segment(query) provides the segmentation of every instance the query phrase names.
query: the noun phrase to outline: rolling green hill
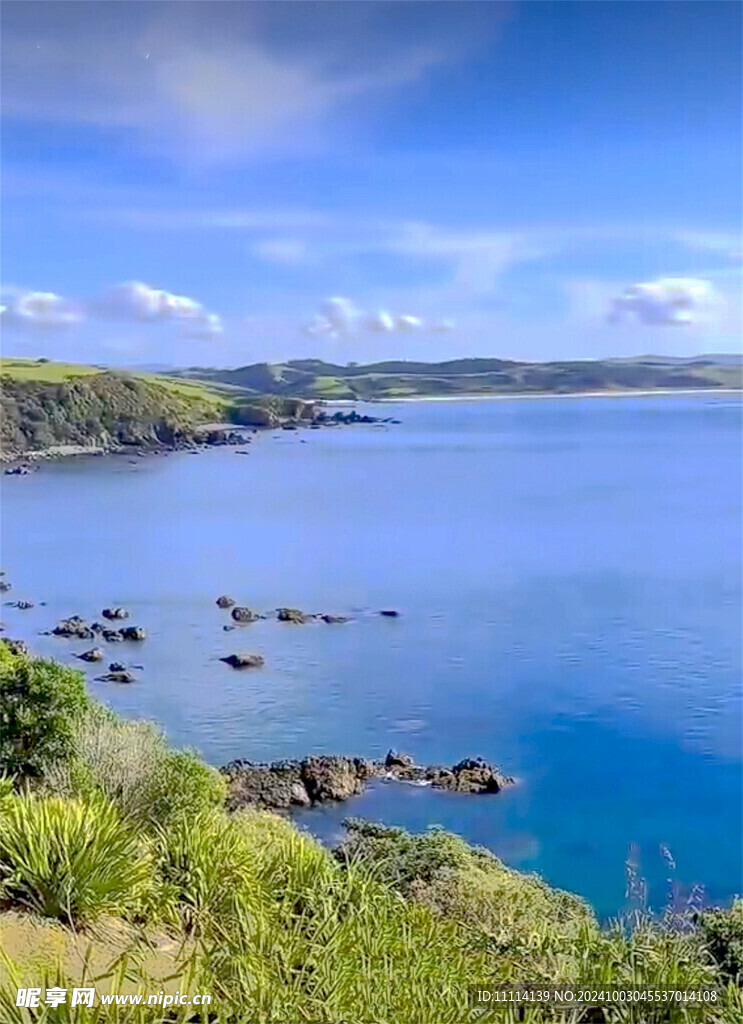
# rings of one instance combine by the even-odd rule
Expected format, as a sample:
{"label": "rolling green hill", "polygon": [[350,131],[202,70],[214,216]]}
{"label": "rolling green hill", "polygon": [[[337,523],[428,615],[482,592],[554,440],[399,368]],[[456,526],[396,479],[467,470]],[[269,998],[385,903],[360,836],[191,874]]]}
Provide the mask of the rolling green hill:
{"label": "rolling green hill", "polygon": [[484,358],[461,359],[438,363],[391,361],[365,365],[348,364],[344,366],[311,359],[276,364],[258,363],[233,369],[193,368],[178,372],[178,377],[241,388],[252,392],[332,400],[375,400],[417,397],[480,395],[559,394],[665,389],[741,388],[743,384],[743,366],[736,356],[701,356],[693,359],[647,356],[630,359],[536,363]]}

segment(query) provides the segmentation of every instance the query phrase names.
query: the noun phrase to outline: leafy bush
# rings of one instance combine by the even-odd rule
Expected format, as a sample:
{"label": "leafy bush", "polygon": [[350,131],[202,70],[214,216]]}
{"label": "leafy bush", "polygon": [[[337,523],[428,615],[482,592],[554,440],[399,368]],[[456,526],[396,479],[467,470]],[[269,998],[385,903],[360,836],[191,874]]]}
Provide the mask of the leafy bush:
{"label": "leafy bush", "polygon": [[99,792],[116,805],[124,815],[142,824],[164,824],[183,814],[196,815],[224,803],[226,784],[220,773],[192,752],[175,750],[169,747],[161,732],[152,723],[124,721],[100,705],[92,705],[87,714],[79,723],[72,742],[73,755],[66,763],[47,773],[45,783],[48,790],[63,796],[84,796]]}
{"label": "leafy bush", "polygon": [[25,794],[5,801],[0,819],[0,892],[4,901],[75,925],[94,918],[103,912],[123,914],[138,906],[150,884],[152,872],[151,859],[144,843],[115,807],[101,799],[84,802]]}
{"label": "leafy bush", "polygon": [[70,755],[73,748],[77,725],[89,704],[83,674],[54,662],[11,654],[4,644],[0,644],[0,772],[38,777],[46,765]]}
{"label": "leafy bush", "polygon": [[700,928],[706,944],[723,975],[740,985],[743,981],[743,901],[738,900],[730,910],[712,910],[702,913],[699,920]]}

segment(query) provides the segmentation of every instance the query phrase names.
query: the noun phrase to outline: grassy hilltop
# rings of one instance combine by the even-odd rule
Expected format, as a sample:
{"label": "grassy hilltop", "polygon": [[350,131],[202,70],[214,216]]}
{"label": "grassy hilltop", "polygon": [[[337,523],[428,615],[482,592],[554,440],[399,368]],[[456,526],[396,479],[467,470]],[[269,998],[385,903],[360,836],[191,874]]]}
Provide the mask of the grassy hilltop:
{"label": "grassy hilltop", "polygon": [[[153,726],[121,719],[92,699],[80,672],[0,645],[0,1018],[4,1024],[75,1022],[90,1024],[162,1024],[185,1021],[219,1024],[302,1021],[396,1024],[463,1024],[467,1022],[696,1022],[734,1024],[743,1018],[743,907],[720,911],[602,929],[583,900],[508,868],[492,855],[436,829],[420,836],[362,822],[349,822],[346,841],[331,852],[278,816],[256,811],[226,813],[224,778],[191,752],[172,749]],[[574,1010],[566,1018],[541,1008],[468,1009],[467,987],[527,982],[592,989],[720,989],[714,1004],[644,1002],[641,1009],[621,1005],[598,1014]],[[85,983],[103,993],[210,993],[213,1001],[204,1012],[191,1006],[21,1008],[15,1006],[17,987],[58,985],[68,990]]]}
{"label": "grassy hilltop", "polygon": [[461,359],[438,363],[391,361],[365,365],[350,364],[345,366],[309,359],[276,364],[259,363],[233,369],[193,368],[179,372],[179,377],[247,389],[253,392],[321,399],[354,399],[375,400],[411,397],[473,395],[564,394],[584,392],[609,392],[654,389],[743,388],[743,363],[735,356],[713,356],[685,359],[648,356],[629,359],[536,363],[484,358]]}

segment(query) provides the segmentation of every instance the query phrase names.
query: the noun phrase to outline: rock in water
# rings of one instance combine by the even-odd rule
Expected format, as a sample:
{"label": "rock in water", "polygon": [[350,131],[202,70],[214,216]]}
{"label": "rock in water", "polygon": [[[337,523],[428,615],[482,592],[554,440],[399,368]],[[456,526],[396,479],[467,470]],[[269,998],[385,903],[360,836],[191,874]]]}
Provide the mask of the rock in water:
{"label": "rock in water", "polygon": [[234,621],[243,623],[247,623],[255,621],[259,618],[258,614],[249,608],[242,606],[237,606],[232,608],[231,615]]}
{"label": "rock in water", "polygon": [[104,657],[103,649],[95,647],[76,656],[79,658],[87,662],[95,662],[102,661]]}
{"label": "rock in water", "polygon": [[30,601],[26,600],[18,600],[20,601],[13,602],[12,606],[19,610],[26,610],[34,608],[34,603]]}
{"label": "rock in water", "polygon": [[82,639],[91,639],[95,636],[93,630],[89,627],[85,621],[78,616],[73,616],[62,621],[51,631],[54,635],[66,637],[72,637]]}
{"label": "rock in water", "polygon": [[295,608],[282,607],[277,609],[277,617],[278,621],[299,624],[303,624],[313,620],[314,616]]}
{"label": "rock in water", "polygon": [[216,599],[216,603],[219,608],[225,609],[233,607],[236,603],[235,599],[227,595],[222,595]]}
{"label": "rock in water", "polygon": [[109,620],[117,620],[129,618],[129,612],[125,609],[121,607],[114,607],[112,608],[105,608],[102,612],[103,617]]}
{"label": "rock in water", "polygon": [[387,754],[384,764],[386,769],[399,768],[407,768],[414,766],[414,759],[409,755],[399,753],[392,749],[390,749]]}
{"label": "rock in water", "polygon": [[146,639],[146,632],[142,627],[134,626],[128,626],[120,630],[121,635],[124,640],[137,641],[142,641]]}
{"label": "rock in water", "polygon": [[381,610],[379,614],[384,617],[388,617],[392,618],[399,617],[399,612],[395,610],[389,609],[384,609],[386,610]]}
{"label": "rock in water", "polygon": [[314,756],[303,760],[301,767],[302,779],[311,801],[315,803],[330,801],[342,801],[362,791],[364,774],[360,769],[360,760],[346,757],[328,756]]}
{"label": "rock in water", "polygon": [[328,624],[340,624],[350,621],[350,616],[339,614],[331,614],[325,613],[318,616],[322,621]]}
{"label": "rock in water", "polygon": [[120,683],[133,683],[135,679],[134,675],[130,672],[126,670],[114,670],[98,678],[101,681],[113,682]]}
{"label": "rock in water", "polygon": [[242,654],[232,654],[228,656],[218,659],[234,668],[255,668],[264,666],[264,658],[260,654],[250,653],[244,653]]}
{"label": "rock in water", "polygon": [[112,629],[103,629],[102,632],[103,639],[109,642],[122,642],[124,638],[120,630]]}
{"label": "rock in water", "polygon": [[113,662],[109,664],[109,672],[126,672],[126,667],[124,664],[117,662]]}

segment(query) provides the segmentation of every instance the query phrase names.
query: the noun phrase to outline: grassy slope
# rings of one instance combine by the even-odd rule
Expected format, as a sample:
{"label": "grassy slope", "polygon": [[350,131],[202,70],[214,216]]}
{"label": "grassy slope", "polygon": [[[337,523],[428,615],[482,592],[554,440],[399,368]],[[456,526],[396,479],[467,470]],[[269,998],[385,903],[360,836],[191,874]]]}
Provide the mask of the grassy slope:
{"label": "grassy slope", "polygon": [[193,368],[182,373],[192,379],[239,386],[254,391],[311,398],[342,399],[393,399],[398,397],[509,394],[565,394],[592,391],[614,392],[628,390],[703,388],[741,388],[743,381],[740,363],[731,358],[713,357],[696,360],[675,360],[649,356],[636,359],[539,363],[526,363],[494,359],[466,359],[437,363],[391,361],[364,366],[328,364],[318,360],[298,360],[280,364],[255,364],[231,370],[207,368]]}

